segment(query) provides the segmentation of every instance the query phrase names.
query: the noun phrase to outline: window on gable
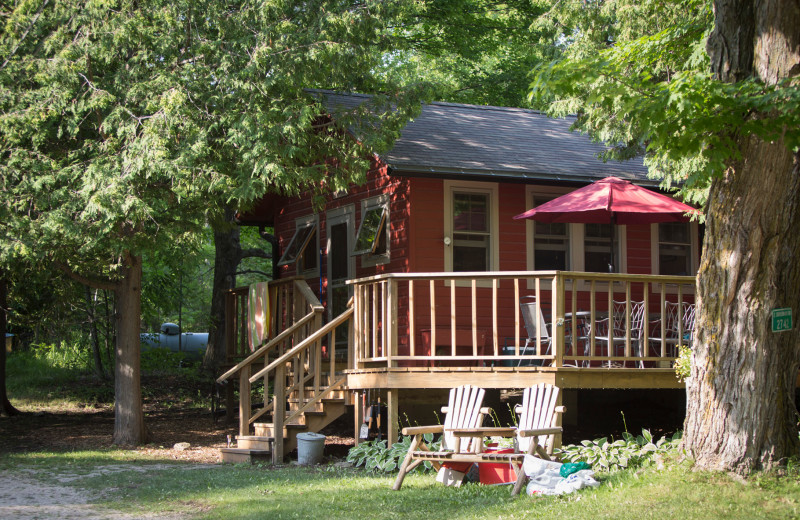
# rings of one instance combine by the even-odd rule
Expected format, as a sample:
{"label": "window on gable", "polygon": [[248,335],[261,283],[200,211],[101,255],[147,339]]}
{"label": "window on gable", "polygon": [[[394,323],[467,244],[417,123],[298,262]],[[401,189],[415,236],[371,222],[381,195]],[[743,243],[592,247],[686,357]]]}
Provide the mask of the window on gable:
{"label": "window on gable", "polygon": [[278,267],[296,262],[298,266],[298,271],[306,271],[316,269],[318,262],[317,255],[313,244],[316,244],[317,226],[316,220],[310,220],[298,223],[294,234],[278,263]]}
{"label": "window on gable", "polygon": [[485,193],[464,193],[454,192],[453,197],[453,260],[453,271],[457,272],[472,271],[485,271],[490,270],[491,263],[490,252],[490,202],[489,195]]}
{"label": "window on gable", "polygon": [[387,228],[387,211],[386,207],[381,205],[368,208],[363,212],[363,217],[356,236],[354,249],[352,255],[360,255],[367,254],[382,255],[387,253],[386,226]]}
{"label": "window on gable", "polygon": [[691,258],[692,244],[691,228],[689,223],[659,223],[658,228],[658,234],[659,274],[666,275],[693,275]]}
{"label": "window on gable", "polygon": [[[569,243],[569,224],[563,223],[548,223],[534,222],[534,270],[569,270],[570,266],[569,258],[570,254]],[[537,206],[547,202],[552,199],[535,197],[533,206]]]}

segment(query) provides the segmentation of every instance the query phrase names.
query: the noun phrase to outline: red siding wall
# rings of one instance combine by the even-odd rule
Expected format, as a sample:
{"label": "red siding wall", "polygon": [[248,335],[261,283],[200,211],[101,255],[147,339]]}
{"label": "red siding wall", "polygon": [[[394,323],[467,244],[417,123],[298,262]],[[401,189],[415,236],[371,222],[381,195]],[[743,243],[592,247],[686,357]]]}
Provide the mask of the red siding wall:
{"label": "red siding wall", "polygon": [[[368,176],[365,186],[354,187],[343,197],[327,200],[324,209],[319,212],[319,245],[324,251],[326,243],[326,211],[352,204],[355,210],[355,233],[361,221],[361,200],[386,193],[390,195],[390,263],[378,266],[362,268],[361,257],[356,258],[356,278],[385,273],[412,273],[441,272],[445,270],[444,219],[444,181],[437,179],[394,177],[388,175],[385,167],[376,167]],[[499,184],[499,267],[501,271],[526,271],[528,240],[525,221],[514,220],[513,216],[526,210],[526,189],[522,184]],[[627,226],[627,272],[634,274],[649,274],[651,270],[651,234],[649,225]],[[294,232],[296,219],[313,213],[310,197],[285,204],[276,218],[276,231],[283,252]],[[516,303],[512,281],[503,281],[498,294],[502,310],[497,320],[502,332],[499,342],[502,348],[505,338],[514,337],[514,310]],[[430,328],[429,286],[427,282],[416,282],[415,287],[415,341],[420,354],[421,331]],[[400,355],[407,354],[409,349],[407,309],[408,301],[408,286],[403,282],[399,288],[400,320]],[[450,305],[450,287],[439,281],[436,286],[437,327],[449,327]],[[479,288],[478,329],[492,331],[491,288]],[[466,317],[463,323],[457,322],[459,328],[471,327],[471,288],[456,287],[456,296],[459,317]],[[320,267],[321,281],[309,278],[309,284],[326,306],[327,258],[323,253]],[[520,295],[531,295],[535,292],[522,281]],[[294,275],[293,265],[281,268],[281,276]],[[581,292],[578,307],[586,307],[588,295]],[[543,304],[550,302],[550,292],[543,290]],[[526,333],[522,327],[519,334],[524,338]]]}
{"label": "red siding wall", "polygon": [[[354,235],[361,221],[361,201],[384,194],[389,194],[390,262],[385,264],[371,267],[362,267],[361,257],[356,257],[356,278],[391,272],[407,272],[409,260],[409,240],[408,217],[409,212],[408,193],[409,183],[407,179],[387,176],[386,167],[375,167],[367,176],[367,182],[361,186],[352,186],[346,195],[338,198],[327,197],[323,208],[319,210],[319,245],[321,252],[320,277],[309,278],[308,282],[323,304],[327,306],[327,257],[325,253],[327,241],[326,212],[349,205],[354,206]],[[315,213],[310,195],[290,202],[280,209],[276,218],[275,233],[279,240],[281,252],[285,250],[295,231],[295,220]],[[292,276],[296,274],[294,264],[280,267],[280,277]]]}

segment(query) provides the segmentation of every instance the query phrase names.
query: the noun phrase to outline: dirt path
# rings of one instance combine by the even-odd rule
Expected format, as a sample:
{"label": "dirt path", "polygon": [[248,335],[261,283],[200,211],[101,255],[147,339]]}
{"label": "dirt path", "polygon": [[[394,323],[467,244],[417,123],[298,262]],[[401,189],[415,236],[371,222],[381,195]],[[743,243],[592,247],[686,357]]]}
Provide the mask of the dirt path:
{"label": "dirt path", "polygon": [[[176,514],[156,514],[130,513],[111,510],[97,504],[104,499],[103,494],[98,494],[66,484],[84,478],[124,471],[147,472],[174,467],[166,464],[142,467],[129,464],[98,466],[91,473],[79,475],[67,473],[57,474],[48,473],[48,482],[54,478],[62,484],[46,483],[38,479],[40,470],[26,469],[15,471],[5,471],[0,481],[0,519],[35,520],[39,519],[66,520],[88,519],[97,520],[131,520],[138,519],[161,520],[185,520],[191,516],[191,512]],[[206,468],[210,465],[197,464],[193,468]]]}

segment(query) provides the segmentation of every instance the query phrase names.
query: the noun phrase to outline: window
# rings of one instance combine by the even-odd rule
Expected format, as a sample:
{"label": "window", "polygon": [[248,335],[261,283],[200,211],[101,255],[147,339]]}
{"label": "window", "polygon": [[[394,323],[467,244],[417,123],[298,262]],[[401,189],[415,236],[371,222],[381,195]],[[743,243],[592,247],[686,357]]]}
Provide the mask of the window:
{"label": "window", "polygon": [[456,272],[483,271],[499,270],[499,254],[498,245],[499,227],[497,215],[498,209],[498,189],[495,183],[444,181],[444,234],[445,270]]}
{"label": "window", "polygon": [[490,266],[489,231],[489,198],[487,194],[467,193],[454,193],[453,200],[453,271],[488,271]]}
{"label": "window", "polygon": [[298,272],[314,271],[318,268],[317,241],[317,222],[316,217],[298,220],[296,223],[296,230],[286,249],[278,262],[278,266],[289,265],[287,264],[296,263]]}
{"label": "window", "polygon": [[383,195],[367,199],[361,201],[361,219],[351,255],[356,256],[361,255],[361,267],[370,267],[387,263],[390,259],[389,250],[390,246],[389,225],[389,199],[387,195]]}
{"label": "window", "polygon": [[[609,224],[584,224],[584,272],[597,272],[606,273],[610,272],[609,266],[612,262],[611,254],[612,240],[612,226]],[[619,234],[617,231],[620,226],[613,226],[614,238],[614,256],[613,260],[614,266],[614,272],[623,272],[620,268],[621,256],[619,252]]]}
{"label": "window", "polygon": [[386,234],[385,230],[386,226],[386,218],[387,210],[383,205],[369,208],[362,213],[362,220],[356,237],[354,249],[351,255],[372,254],[385,254],[387,250]]}
{"label": "window", "polygon": [[[526,222],[527,258],[527,270],[566,270],[580,272],[594,272],[607,273],[611,255],[611,223],[593,224],[567,223],[553,224],[540,223],[528,218]],[[570,188],[550,186],[528,185],[526,191],[527,208],[533,208],[572,191]],[[627,272],[627,258],[624,253],[627,247],[627,226],[617,224],[614,228],[614,256],[615,272],[622,273]],[[579,289],[587,289],[582,282]],[[547,283],[543,285],[549,287]]]}
{"label": "window", "polygon": [[659,223],[658,228],[658,274],[667,275],[694,275],[692,256],[692,236],[690,223]]}
{"label": "window", "polygon": [[[570,270],[569,224],[563,223],[543,223],[534,221],[533,258],[533,270]],[[534,208],[547,202],[553,198],[534,197]]]}

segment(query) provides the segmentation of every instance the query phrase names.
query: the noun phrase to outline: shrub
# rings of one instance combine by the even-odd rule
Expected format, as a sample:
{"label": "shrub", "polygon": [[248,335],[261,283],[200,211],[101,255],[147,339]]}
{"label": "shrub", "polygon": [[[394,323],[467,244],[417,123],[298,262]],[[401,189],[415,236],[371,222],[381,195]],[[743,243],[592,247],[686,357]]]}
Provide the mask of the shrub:
{"label": "shrub", "polygon": [[679,345],[678,348],[678,359],[674,362],[674,367],[678,380],[682,382],[691,376],[692,355],[692,350],[689,346]]}
{"label": "shrub", "polygon": [[[400,440],[388,448],[386,440],[377,440],[363,442],[349,450],[346,460],[357,467],[363,466],[369,471],[390,473],[397,471],[408,451],[412,440],[412,436],[401,436]],[[439,441],[433,442],[433,434],[425,434],[424,439],[429,448],[434,451],[439,449]],[[426,460],[420,467],[430,471],[432,464]]]}
{"label": "shrub", "polygon": [[573,462],[584,461],[590,464],[596,469],[612,472],[622,469],[637,467],[653,461],[653,454],[671,452],[679,445],[683,433],[677,432],[671,438],[663,437],[655,443],[649,430],[643,429],[641,435],[635,436],[627,432],[622,433],[623,439],[610,442],[606,437],[590,441],[585,439],[580,445],[569,445],[555,451],[564,462]]}

